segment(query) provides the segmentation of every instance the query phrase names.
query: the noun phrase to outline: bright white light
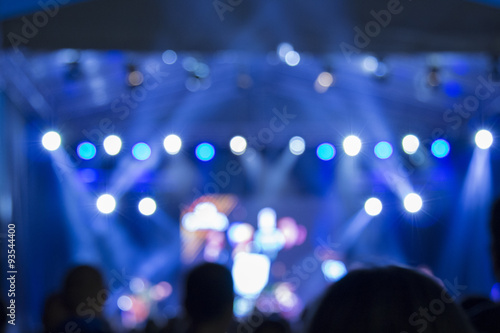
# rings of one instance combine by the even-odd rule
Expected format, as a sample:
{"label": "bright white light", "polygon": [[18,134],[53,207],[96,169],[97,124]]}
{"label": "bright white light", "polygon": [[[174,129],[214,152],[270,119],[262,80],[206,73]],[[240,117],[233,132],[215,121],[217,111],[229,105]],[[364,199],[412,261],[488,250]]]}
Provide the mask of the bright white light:
{"label": "bright white light", "polygon": [[276,213],[274,209],[267,207],[268,208],[263,208],[258,214],[258,225],[259,229],[266,230],[270,231],[275,229],[276,227]]}
{"label": "bright white light", "polygon": [[99,211],[104,214],[108,214],[114,211],[116,207],[116,202],[113,196],[112,196],[108,194],[104,194],[99,197],[96,204]]}
{"label": "bright white light", "polygon": [[111,136],[106,137],[103,143],[104,148],[107,154],[112,155],[117,155],[120,151],[122,146],[122,142],[120,138],[118,136],[114,135],[109,135]]}
{"label": "bright white light", "polygon": [[419,140],[416,136],[412,135],[408,135],[403,138],[403,139],[402,143],[403,149],[407,154],[414,154],[418,149],[420,144]]}
{"label": "bright white light", "polygon": [[405,197],[404,202],[404,206],[407,211],[411,213],[415,213],[419,211],[422,207],[423,203],[421,198],[418,194],[414,193],[410,193]]}
{"label": "bright white light", "polygon": [[287,53],[291,51],[293,51],[293,47],[288,43],[282,43],[278,45],[277,51],[278,55],[282,61],[285,59]]}
{"label": "bright white light", "polygon": [[347,274],[347,270],[345,265],[343,262],[335,260],[327,260],[322,263],[321,267],[326,280],[330,282],[334,282],[337,281]]}
{"label": "bright white light", "polygon": [[289,148],[291,153],[295,155],[302,155],[305,150],[305,143],[304,139],[298,136],[294,136],[296,137],[292,137],[289,142]]}
{"label": "bright white light", "polygon": [[346,154],[350,156],[356,156],[360,151],[362,146],[362,142],[361,141],[357,136],[351,135],[347,137],[346,137],[343,142],[343,147]]}
{"label": "bright white light", "polygon": [[288,65],[293,67],[294,66],[298,65],[300,61],[300,56],[297,52],[292,50],[292,51],[287,52],[285,56],[285,61]]}
{"label": "bright white light", "polygon": [[323,72],[318,75],[317,80],[318,84],[326,88],[330,87],[333,83],[334,82],[334,78],[332,74],[328,72]]}
{"label": "bright white light", "polygon": [[378,61],[375,57],[371,56],[367,56],[364,60],[363,63],[363,67],[366,71],[370,72],[374,72],[377,70],[378,66]]}
{"label": "bright white light", "polygon": [[43,135],[42,140],[42,144],[44,148],[50,151],[54,151],[58,149],[60,147],[61,143],[61,138],[60,136],[57,132],[51,131]]}
{"label": "bright white light", "polygon": [[219,231],[225,231],[227,228],[229,223],[226,215],[217,211],[217,207],[213,203],[207,202],[202,202],[197,205],[192,213],[187,213],[183,216],[182,220],[182,224],[185,229],[189,231],[205,230],[209,229]]}
{"label": "bright white light", "polygon": [[233,223],[229,228],[227,233],[228,235],[228,239],[232,242],[236,244],[243,243],[251,240],[254,232],[254,227],[251,225],[247,223]]}
{"label": "bright white light", "polygon": [[364,208],[367,214],[371,216],[376,216],[380,214],[382,210],[383,206],[381,201],[379,199],[375,198],[369,198],[365,203]]}
{"label": "bright white light", "polygon": [[146,216],[150,216],[151,215],[155,212],[157,207],[156,203],[153,199],[148,197],[149,198],[144,198],[139,202],[138,207],[140,213]]}
{"label": "bright white light", "polygon": [[479,131],[478,131],[475,137],[475,141],[477,146],[481,149],[486,149],[490,148],[493,142],[493,138],[492,133],[486,130],[481,130]]}
{"label": "bright white light", "polygon": [[165,149],[168,154],[173,155],[178,154],[182,146],[182,141],[179,136],[175,135],[176,134],[172,134],[167,136],[164,140],[163,144]]}
{"label": "bright white light", "polygon": [[117,305],[120,310],[124,311],[128,311],[132,309],[133,303],[130,297],[126,296],[120,296],[117,301]]}
{"label": "bright white light", "polygon": [[234,155],[242,155],[246,150],[247,146],[247,142],[245,138],[241,136],[236,136],[231,139],[230,144],[230,148]]}
{"label": "bright white light", "polygon": [[267,256],[260,254],[253,254],[240,252],[235,256],[232,271],[235,292],[242,296],[257,296],[266,286],[268,282],[271,262]]}

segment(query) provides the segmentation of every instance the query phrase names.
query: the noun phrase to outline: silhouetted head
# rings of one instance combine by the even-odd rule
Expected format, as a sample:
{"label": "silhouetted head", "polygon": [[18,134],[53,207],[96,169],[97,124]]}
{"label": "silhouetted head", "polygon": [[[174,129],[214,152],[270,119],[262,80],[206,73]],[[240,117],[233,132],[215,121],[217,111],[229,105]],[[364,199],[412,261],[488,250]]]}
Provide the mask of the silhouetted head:
{"label": "silhouetted head", "polygon": [[212,263],[205,263],[194,268],[187,276],[185,290],[185,308],[188,315],[194,324],[198,324],[225,318],[231,319],[234,299],[233,282],[231,272],[225,267],[221,265]]}
{"label": "silhouetted head", "polygon": [[44,332],[52,332],[56,331],[63,322],[69,318],[70,314],[68,311],[64,300],[61,294],[53,294],[48,297],[45,302],[42,317],[42,321],[44,328]]}
{"label": "silhouetted head", "polygon": [[282,317],[277,314],[272,314],[272,315],[265,317],[260,325],[259,325],[254,329],[253,333],[291,333],[291,328],[288,322]]}
{"label": "silhouetted head", "polygon": [[498,281],[500,281],[500,198],[494,202],[492,207],[490,221],[491,243],[492,256],[493,262],[493,268]]}
{"label": "silhouetted head", "polygon": [[413,270],[393,266],[383,268],[367,269],[352,271],[328,289],[312,318],[308,332],[313,333],[357,332],[362,333],[413,332],[440,333],[444,332],[455,333],[474,333],[461,309],[453,302],[453,298],[438,284],[430,278]]}
{"label": "silhouetted head", "polygon": [[65,279],[62,294],[62,296],[69,310],[73,313],[75,313],[77,309],[82,303],[87,304],[88,302],[87,298],[95,299],[97,305],[102,308],[107,297],[108,293],[104,287],[102,275],[96,268],[86,265],[82,265],[74,268],[69,271]]}

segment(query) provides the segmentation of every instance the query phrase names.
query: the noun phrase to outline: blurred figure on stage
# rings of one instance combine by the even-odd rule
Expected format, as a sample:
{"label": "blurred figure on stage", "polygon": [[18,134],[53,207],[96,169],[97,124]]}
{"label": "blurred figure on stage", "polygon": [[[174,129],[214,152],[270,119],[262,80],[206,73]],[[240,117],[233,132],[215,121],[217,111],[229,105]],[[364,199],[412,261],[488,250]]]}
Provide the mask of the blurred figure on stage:
{"label": "blurred figure on stage", "polygon": [[361,333],[414,332],[439,333],[445,332],[456,333],[475,333],[462,309],[454,301],[454,297],[446,292],[437,282],[419,272],[410,269],[393,266],[379,268],[354,270],[340,280],[329,287],[315,310],[308,328],[308,333],[338,333],[350,332]]}
{"label": "blurred figure on stage", "polygon": [[160,331],[163,333],[223,333],[229,331],[233,320],[233,304],[234,298],[233,281],[231,273],[227,268],[221,265],[213,263],[205,263],[196,267],[190,271],[185,281],[184,302],[183,304],[185,313],[183,317],[174,318],[170,320],[165,328]]}

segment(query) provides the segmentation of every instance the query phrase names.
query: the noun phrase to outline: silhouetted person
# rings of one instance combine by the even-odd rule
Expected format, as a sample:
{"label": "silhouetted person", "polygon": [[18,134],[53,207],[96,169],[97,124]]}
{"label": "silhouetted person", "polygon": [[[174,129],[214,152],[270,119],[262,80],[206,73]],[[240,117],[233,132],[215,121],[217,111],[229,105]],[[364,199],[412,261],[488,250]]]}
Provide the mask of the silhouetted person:
{"label": "silhouetted person", "polygon": [[6,326],[9,318],[7,316],[8,312],[7,311],[6,306],[0,298],[0,333],[4,333],[6,330]]}
{"label": "silhouetted person", "polygon": [[196,267],[190,271],[186,279],[185,284],[184,307],[186,318],[182,319],[176,318],[170,320],[163,332],[174,333],[223,333],[227,331],[233,319],[233,303],[234,299],[233,282],[231,272],[225,267],[221,265],[212,263],[205,263]]}
{"label": "silhouetted person", "polygon": [[273,314],[265,317],[264,318],[261,324],[254,328],[253,333],[291,333],[291,328],[288,322],[284,318],[277,314]]}
{"label": "silhouetted person", "polygon": [[[485,297],[470,297],[462,302],[462,306],[466,311],[469,316],[472,323],[478,332],[485,333],[500,333],[500,305]],[[497,199],[492,206],[490,221],[491,245],[491,251],[493,268],[497,281],[500,281],[500,199]]]}
{"label": "silhouetted person", "polygon": [[391,266],[382,268],[356,270],[349,273],[339,281],[330,286],[312,317],[308,333],[387,333],[414,332],[437,333],[473,333],[474,331],[460,307],[453,302],[453,298],[444,291],[442,287],[429,277],[409,269]]}
{"label": "silhouetted person", "polygon": [[48,297],[45,302],[42,317],[42,321],[45,333],[53,332],[55,333],[60,326],[70,318],[70,314],[68,310],[64,300],[61,294],[53,294]]}
{"label": "silhouetted person", "polygon": [[96,268],[86,265],[82,265],[74,268],[69,271],[65,279],[61,295],[64,303],[69,314],[69,318],[59,327],[59,332],[67,332],[69,331],[81,333],[103,333],[110,332],[110,327],[103,315],[104,306],[109,292],[104,286],[102,275]]}

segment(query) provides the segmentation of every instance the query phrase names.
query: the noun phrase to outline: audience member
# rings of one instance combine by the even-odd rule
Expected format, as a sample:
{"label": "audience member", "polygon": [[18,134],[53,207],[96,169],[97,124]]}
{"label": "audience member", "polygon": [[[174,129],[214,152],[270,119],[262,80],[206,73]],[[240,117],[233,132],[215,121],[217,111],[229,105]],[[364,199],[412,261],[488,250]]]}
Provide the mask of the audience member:
{"label": "audience member", "polygon": [[410,269],[391,266],[390,267],[354,270],[328,289],[312,317],[308,333],[333,333],[338,332],[345,333],[349,332],[358,333],[416,332],[437,333],[470,333],[474,332],[467,318],[458,305],[454,303],[453,298],[437,283],[429,277]]}

